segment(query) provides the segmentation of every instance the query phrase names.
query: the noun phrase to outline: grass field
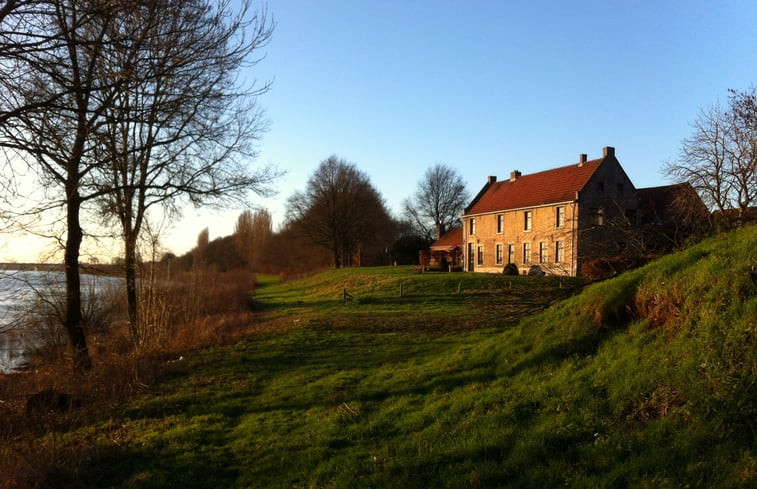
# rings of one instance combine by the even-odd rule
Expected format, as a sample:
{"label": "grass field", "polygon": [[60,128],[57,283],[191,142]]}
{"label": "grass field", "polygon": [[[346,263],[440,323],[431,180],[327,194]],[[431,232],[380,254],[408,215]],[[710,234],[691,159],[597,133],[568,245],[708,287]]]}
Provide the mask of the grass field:
{"label": "grass field", "polygon": [[[67,429],[42,428],[33,444],[16,450],[54,455],[38,461],[39,480],[72,487],[249,487],[274,488],[413,487],[753,487],[757,484],[757,345],[757,286],[752,272],[757,266],[757,228],[751,227],[703,243],[606,282],[585,287],[579,280],[419,272],[406,268],[357,269],[333,271],[286,283],[264,278],[257,291],[261,331],[236,344],[186,354],[184,361],[167,364],[165,373],[142,396],[114,409],[85,410]],[[344,302],[344,290],[353,298]]]}

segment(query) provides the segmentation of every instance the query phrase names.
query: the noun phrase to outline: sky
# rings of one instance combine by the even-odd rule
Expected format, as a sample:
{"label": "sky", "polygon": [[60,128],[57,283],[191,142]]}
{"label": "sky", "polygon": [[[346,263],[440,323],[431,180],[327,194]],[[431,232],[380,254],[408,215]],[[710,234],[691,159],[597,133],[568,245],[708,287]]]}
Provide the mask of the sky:
{"label": "sky", "polygon": [[[337,154],[366,173],[395,216],[401,213],[401,201],[413,194],[427,167],[443,162],[459,171],[474,196],[492,174],[503,178],[516,169],[526,174],[577,162],[581,153],[600,158],[604,146],[611,146],[636,187],[672,184],[659,170],[667,160],[675,159],[701,108],[728,101],[728,89],[745,90],[757,85],[757,4],[754,0],[616,1],[339,1],[269,0],[267,8],[276,26],[270,43],[260,52],[266,57],[242,74],[247,80],[272,81],[272,89],[258,99],[271,125],[259,144],[260,155],[252,166],[273,164],[287,173],[274,184],[275,198],[254,198],[252,204],[270,210],[276,227],[286,218],[286,198],[305,187],[309,177],[322,160]],[[179,255],[192,248],[200,231],[208,226],[211,239],[232,233],[240,208],[219,212],[188,208],[164,235],[163,246]],[[21,239],[13,239],[0,254],[0,261],[7,261],[10,253],[18,261],[35,261],[31,243],[17,252]]]}

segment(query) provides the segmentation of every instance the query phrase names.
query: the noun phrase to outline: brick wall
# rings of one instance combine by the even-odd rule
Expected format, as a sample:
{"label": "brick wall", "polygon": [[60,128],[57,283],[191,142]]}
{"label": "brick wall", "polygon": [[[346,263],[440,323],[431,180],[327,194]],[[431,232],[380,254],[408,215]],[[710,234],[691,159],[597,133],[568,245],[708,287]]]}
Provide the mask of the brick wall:
{"label": "brick wall", "polygon": [[[473,216],[466,216],[464,220],[465,268],[471,272],[471,257],[468,252],[473,251],[472,271],[500,273],[509,261],[517,265],[521,273],[527,273],[531,266],[538,265],[550,273],[559,274],[575,275],[575,232],[578,210],[577,204],[569,202],[563,204],[528,208]],[[526,213],[530,213],[530,229],[526,229]],[[558,207],[562,209],[561,223],[558,223],[557,212]],[[497,246],[500,245],[501,261],[497,261]],[[475,219],[475,230],[471,233],[471,219]],[[562,259],[557,261],[558,247],[561,248]],[[499,222],[502,218],[501,233]],[[524,251],[529,255],[524,258]]]}

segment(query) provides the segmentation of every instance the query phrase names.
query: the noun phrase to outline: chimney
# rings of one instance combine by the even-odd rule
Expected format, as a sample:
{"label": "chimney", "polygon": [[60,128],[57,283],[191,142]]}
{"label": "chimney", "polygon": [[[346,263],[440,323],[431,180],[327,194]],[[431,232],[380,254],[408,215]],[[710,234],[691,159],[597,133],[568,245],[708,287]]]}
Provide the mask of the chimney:
{"label": "chimney", "polygon": [[615,154],[615,148],[613,147],[608,146],[603,148],[603,153],[604,157],[613,156],[614,158]]}
{"label": "chimney", "polygon": [[437,240],[441,238],[441,236],[445,234],[445,227],[444,223],[438,223],[437,226]]}
{"label": "chimney", "polygon": [[510,175],[510,181],[513,182],[518,178],[521,176],[521,172],[517,170],[513,171],[512,171]]}
{"label": "chimney", "polygon": [[580,154],[579,157],[579,161],[578,165],[579,167],[583,166],[583,164],[587,162],[587,154]]}
{"label": "chimney", "polygon": [[487,180],[487,184],[491,185],[497,181],[497,177],[495,176],[488,176]]}

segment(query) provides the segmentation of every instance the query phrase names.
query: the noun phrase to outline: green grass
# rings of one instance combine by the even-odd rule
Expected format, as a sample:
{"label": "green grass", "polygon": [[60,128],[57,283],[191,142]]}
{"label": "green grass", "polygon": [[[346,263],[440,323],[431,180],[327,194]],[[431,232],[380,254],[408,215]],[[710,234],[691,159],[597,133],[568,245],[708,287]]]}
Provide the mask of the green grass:
{"label": "green grass", "polygon": [[[407,268],[337,270],[286,283],[267,280],[256,291],[265,319],[288,326],[277,333],[253,336],[238,344],[189,354],[186,361],[168,365],[164,378],[145,395],[116,410],[90,415],[77,430],[40,439],[40,446],[49,446],[53,439],[78,461],[59,464],[51,474],[58,483],[90,487],[250,487],[275,488],[408,487],[754,487],[757,483],[757,379],[757,287],[750,273],[757,265],[757,228],[753,226],[706,242],[604,283],[598,283],[538,314],[538,310],[580,288],[580,281],[462,274],[421,274]],[[345,287],[354,300],[342,301]]]}

